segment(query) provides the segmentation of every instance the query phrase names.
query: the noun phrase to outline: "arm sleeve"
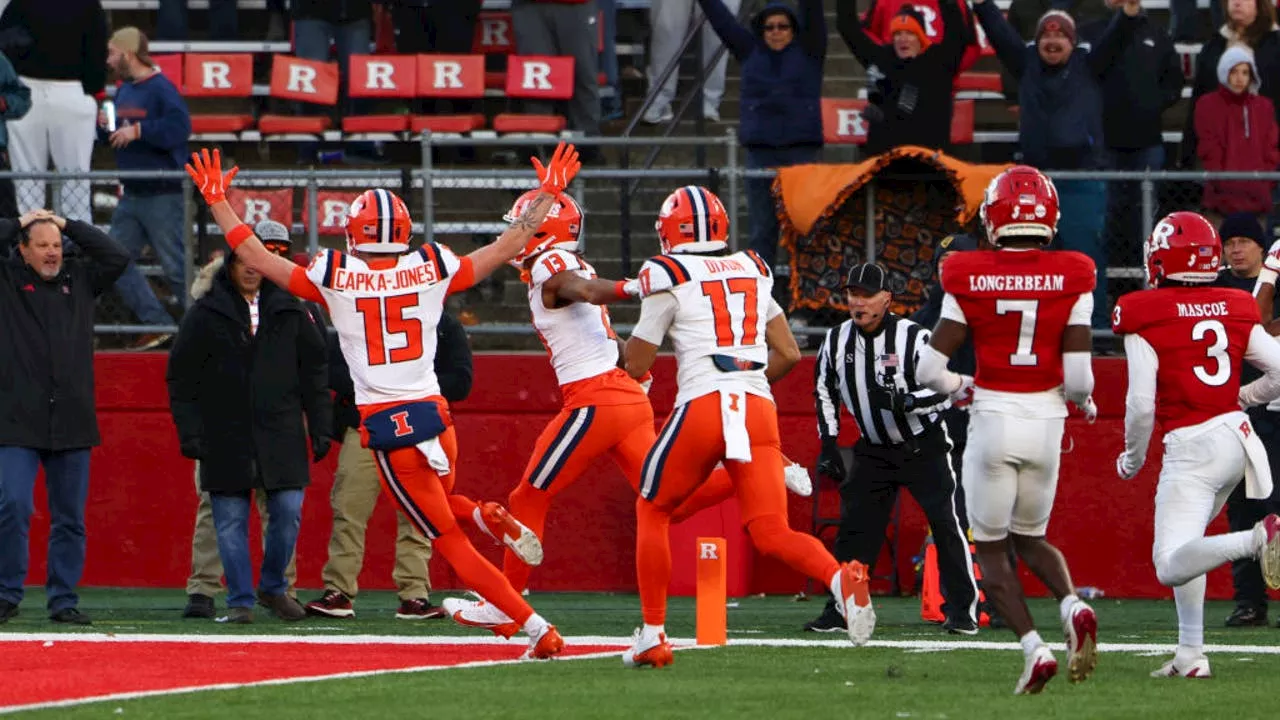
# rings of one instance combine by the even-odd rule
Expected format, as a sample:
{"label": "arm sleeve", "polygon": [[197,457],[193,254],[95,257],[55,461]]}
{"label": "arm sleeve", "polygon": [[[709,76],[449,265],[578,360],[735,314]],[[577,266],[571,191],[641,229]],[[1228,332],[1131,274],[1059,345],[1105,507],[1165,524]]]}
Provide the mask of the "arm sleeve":
{"label": "arm sleeve", "polygon": [[674,318],[678,305],[676,298],[669,292],[659,292],[644,298],[641,303],[640,317],[631,336],[655,345],[661,345],[663,339]]}
{"label": "arm sleeve", "polygon": [[476,281],[473,264],[469,257],[458,258],[458,265],[456,270],[452,273],[449,288],[449,294],[452,294],[464,291],[474,286]]}
{"label": "arm sleeve", "polygon": [[304,300],[316,302],[327,305],[326,301],[318,286],[309,277],[308,270],[301,267],[295,267],[291,272],[287,289],[291,294]]}
{"label": "arm sleeve", "polygon": [[1063,354],[1063,387],[1066,398],[1080,407],[1084,404],[1093,391],[1094,385],[1094,378],[1092,368],[1092,352],[1067,352]]}
{"label": "arm sleeve", "polygon": [[963,384],[962,376],[947,369],[949,358],[930,345],[925,345],[921,350],[916,369],[916,379],[921,385],[949,396],[956,392]]}
{"label": "arm sleeve", "polygon": [[1023,73],[1027,52],[1027,46],[1010,23],[1001,13],[995,2],[988,0],[974,7],[974,11],[1000,61],[1015,79],[1020,79]]}
{"label": "arm sleeve", "polygon": [[779,316],[784,314],[784,310],[775,299],[770,298],[768,307],[766,313],[765,321],[768,322]]}
{"label": "arm sleeve", "polygon": [[925,349],[929,347],[930,332],[923,328],[914,328],[915,336],[912,344],[909,371],[907,377],[908,387],[914,399],[915,411],[928,412],[934,412],[944,410],[951,406],[950,393],[941,393],[923,384],[918,377],[920,358]]}
{"label": "arm sleeve", "polygon": [[819,437],[824,441],[838,437],[840,428],[840,413],[838,377],[833,361],[833,356],[842,325],[829,330],[823,342],[815,362],[815,400]]}
{"label": "arm sleeve", "polygon": [[801,40],[812,55],[820,58],[825,57],[827,51],[828,33],[825,18],[825,10],[823,0],[800,0],[800,7],[803,24]]}
{"label": "arm sleeve", "polygon": [[955,296],[950,293],[946,293],[943,299],[940,314],[940,319],[947,319],[967,326],[967,321],[964,312]]}
{"label": "arm sleeve", "polygon": [[1081,293],[1073,305],[1068,318],[1068,326],[1090,326],[1092,321],[1093,305],[1093,297],[1092,293]]}
{"label": "arm sleeve", "polygon": [[1251,331],[1245,353],[1245,360],[1255,367],[1264,372],[1263,376],[1240,389],[1239,400],[1242,406],[1249,407],[1266,404],[1280,398],[1280,345],[1275,338],[1271,337],[1261,325],[1255,325]]}
{"label": "arm sleeve", "polygon": [[465,399],[471,391],[473,379],[473,363],[472,354],[465,330],[460,322],[447,313],[443,313],[437,329],[437,351],[435,363],[435,370],[441,389],[442,394],[449,403],[459,402]]}
{"label": "arm sleeve", "polygon": [[698,0],[698,3],[712,28],[737,60],[742,61],[754,48],[756,40],[752,33],[746,28],[741,25],[721,0]]}
{"label": "arm sleeve", "polygon": [[837,0],[836,23],[838,32],[849,48],[851,52],[864,67],[876,64],[882,47],[868,32],[858,17],[855,0]]}
{"label": "arm sleeve", "polygon": [[1154,423],[1155,399],[1158,364],[1158,357],[1151,345],[1139,334],[1127,334],[1125,338],[1125,350],[1128,366],[1128,389],[1126,399],[1125,432],[1125,451],[1131,459],[1141,461],[1145,459]]}

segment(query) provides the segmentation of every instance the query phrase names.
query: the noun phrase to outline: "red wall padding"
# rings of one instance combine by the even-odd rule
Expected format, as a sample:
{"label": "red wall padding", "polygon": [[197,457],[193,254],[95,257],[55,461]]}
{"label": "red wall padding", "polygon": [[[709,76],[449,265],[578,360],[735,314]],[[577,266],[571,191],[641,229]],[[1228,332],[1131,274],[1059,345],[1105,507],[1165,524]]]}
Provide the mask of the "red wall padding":
{"label": "red wall padding", "polygon": [[[164,380],[166,354],[100,353],[96,360],[98,404],[104,444],[94,451],[88,513],[88,558],[83,583],[90,586],[183,587],[188,573],[194,506],[193,463],[181,457],[168,409]],[[1100,417],[1093,427],[1076,418],[1069,420],[1058,497],[1049,537],[1067,554],[1076,584],[1100,586],[1112,597],[1167,597],[1171,594],[1157,583],[1150,559],[1152,508],[1160,443],[1153,439],[1152,460],[1137,478],[1127,483],[1116,478],[1113,460],[1122,447],[1125,374],[1123,359],[1095,359]],[[475,357],[475,386],[470,398],[454,407],[460,447],[458,490],[475,498],[503,500],[518,480],[541,427],[558,410],[559,396],[549,365],[542,354],[483,354]],[[548,522],[545,564],[534,573],[530,587],[539,590],[634,591],[634,495],[610,461],[602,460],[558,499]],[[337,451],[313,468],[297,553],[300,587],[319,588],[330,528],[329,494]],[[809,357],[776,387],[785,453],[810,465],[818,452],[812,398],[813,359]],[[394,511],[383,499],[371,521],[361,586],[370,589],[392,588]],[[802,589],[804,579],[768,559],[752,557],[749,586],[752,592],[793,593]],[[910,559],[919,549],[927,528],[917,506],[904,503],[899,571],[905,588],[912,587]],[[32,569],[28,584],[42,583],[49,520],[41,487],[31,533]],[[652,397],[659,415],[666,415],[674,398],[674,362],[662,356],[656,369]],[[790,496],[791,526],[809,530],[812,500]],[[1210,575],[1209,595],[1216,598],[1230,597],[1230,572],[1221,569]],[[458,586],[444,562],[432,560],[432,583],[440,588]],[[692,538],[709,528],[685,528],[672,536],[689,545],[672,551],[692,554]],[[476,540],[487,556],[499,563],[502,555],[488,541]],[[750,552],[735,533],[724,533],[731,538],[730,552]],[[1217,519],[1210,531],[1225,531],[1225,518]],[[1029,580],[1028,590],[1040,594],[1042,588]]]}

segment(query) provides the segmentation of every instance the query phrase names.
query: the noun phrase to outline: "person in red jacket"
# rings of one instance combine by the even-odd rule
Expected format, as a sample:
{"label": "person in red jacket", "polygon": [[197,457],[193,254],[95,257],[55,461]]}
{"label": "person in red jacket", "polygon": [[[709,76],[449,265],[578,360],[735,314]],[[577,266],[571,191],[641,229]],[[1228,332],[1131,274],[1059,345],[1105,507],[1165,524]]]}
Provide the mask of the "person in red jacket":
{"label": "person in red jacket", "polygon": [[[1220,88],[1202,96],[1196,102],[1193,116],[1198,136],[1197,153],[1204,169],[1210,171],[1271,171],[1280,165],[1280,134],[1271,100],[1259,95],[1260,80],[1253,52],[1246,46],[1233,46],[1224,52],[1217,65]],[[1248,212],[1260,215],[1270,212],[1272,181],[1211,181],[1206,183],[1202,204],[1207,212],[1223,216],[1238,212]]]}

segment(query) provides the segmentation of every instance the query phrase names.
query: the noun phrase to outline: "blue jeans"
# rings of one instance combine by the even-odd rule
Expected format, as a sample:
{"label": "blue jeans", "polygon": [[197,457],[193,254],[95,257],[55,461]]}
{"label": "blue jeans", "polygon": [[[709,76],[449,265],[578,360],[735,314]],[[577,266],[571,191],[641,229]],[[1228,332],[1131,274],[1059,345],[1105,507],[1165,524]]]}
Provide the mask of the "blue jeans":
{"label": "blue jeans", "polygon": [[75,590],[83,572],[86,546],[85,513],[89,479],[90,449],[51,451],[11,446],[0,446],[0,598],[16,605],[22,601],[29,560],[29,527],[34,508],[34,489],[39,467],[43,464],[51,524],[47,562],[47,607],[51,613],[78,606],[78,597]]}
{"label": "blue jeans", "polygon": [[1107,196],[1105,183],[1094,180],[1065,180],[1055,182],[1059,197],[1061,218],[1058,225],[1058,235],[1054,244],[1064,249],[1082,252],[1094,260],[1097,272],[1097,283],[1093,294],[1094,302],[1092,325],[1094,329],[1106,329],[1110,327],[1110,307],[1108,301],[1106,272],[1107,264],[1107,252],[1103,240],[1103,226],[1105,219]]}
{"label": "blue jeans", "polygon": [[144,325],[170,325],[174,319],[167,313],[144,276],[136,264],[144,247],[150,244],[163,269],[175,303],[183,304],[186,296],[184,231],[183,222],[183,195],[179,192],[144,195],[135,195],[126,191],[112,215],[110,235],[129,251],[133,260],[114,285],[125,303]]}
{"label": "blue jeans", "polygon": [[616,49],[617,17],[616,0],[597,0],[597,6],[603,17],[603,26],[604,40],[603,47],[599,55],[600,69],[604,74],[607,86],[612,90],[613,96],[602,99],[602,116],[621,115],[623,106],[619,78],[619,69]]}
{"label": "blue jeans", "polygon": [[[1143,246],[1145,239],[1141,183],[1137,181],[1109,181],[1107,185],[1108,207],[1104,239],[1110,263],[1122,266],[1141,266],[1143,259]],[[1124,171],[1163,170],[1166,152],[1161,144],[1151,147],[1132,150],[1110,150],[1111,169]],[[1158,205],[1158,194],[1153,199],[1153,211]]]}
{"label": "blue jeans", "polygon": [[[231,494],[209,493],[218,547],[228,587],[227,607],[251,608],[255,602],[252,564],[250,556],[248,522],[252,503],[250,493]],[[294,552],[299,530],[304,491],[300,489],[267,491],[267,512],[269,516],[264,546],[264,553],[258,589],[264,594],[283,595],[288,587],[285,571]]]}
{"label": "blue jeans", "polygon": [[[188,39],[188,15],[187,0],[159,0],[157,27],[154,39],[169,41],[184,41]],[[210,0],[208,14],[211,40],[238,40],[237,0]]]}
{"label": "blue jeans", "polygon": [[[748,222],[750,237],[748,247],[757,252],[770,268],[774,266],[779,235],[779,227],[772,190],[773,178],[746,178],[746,187],[748,210]],[[800,146],[777,148],[746,148],[746,165],[747,169],[776,168],[817,162],[821,152],[821,146]]]}
{"label": "blue jeans", "polygon": [[[296,57],[317,61],[329,61],[330,42],[336,46],[341,91],[338,106],[340,115],[359,114],[366,103],[352,103],[349,98],[346,85],[350,58],[354,54],[366,54],[370,52],[371,28],[369,21],[365,20],[338,25],[315,19],[300,19],[294,21],[294,38]],[[301,158],[313,160],[320,145],[315,142],[298,143],[298,151]],[[298,114],[330,114],[331,109],[300,102]],[[360,151],[373,152],[371,143],[359,143]],[[357,149],[354,143],[351,149]]]}

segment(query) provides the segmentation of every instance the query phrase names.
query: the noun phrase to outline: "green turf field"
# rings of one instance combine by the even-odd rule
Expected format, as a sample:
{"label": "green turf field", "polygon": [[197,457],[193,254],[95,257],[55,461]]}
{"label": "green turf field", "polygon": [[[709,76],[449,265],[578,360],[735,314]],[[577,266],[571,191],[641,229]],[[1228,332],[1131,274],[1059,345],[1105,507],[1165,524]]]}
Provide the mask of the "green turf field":
{"label": "green turf field", "polygon": [[[658,670],[626,671],[616,657],[450,670],[217,691],[101,703],[24,713],[32,718],[292,718],[429,717],[434,718],[793,717],[916,718],[1045,717],[1100,718],[1260,718],[1275,715],[1268,701],[1280,669],[1280,628],[1228,630],[1221,625],[1231,606],[1212,602],[1206,610],[1207,644],[1241,646],[1209,654],[1216,677],[1209,681],[1159,680],[1147,677],[1176,642],[1172,602],[1096,600],[1103,653],[1097,673],[1089,682],[1072,687],[1061,673],[1039,697],[1012,697],[1011,692],[1022,665],[1010,632],[985,630],[972,640],[945,635],[919,620],[918,600],[877,598],[879,621],[872,647],[852,648],[840,636],[802,633],[799,626],[821,609],[818,601],[799,602],[787,597],[737,599],[729,610],[730,640],[756,641],[777,639],[825,641],[835,646],[780,647],[748,646],[678,651],[674,666]],[[42,595],[34,591],[23,604],[23,614],[0,627],[0,634],[64,632],[344,635],[481,635],[445,621],[394,621],[394,595],[370,592],[359,597],[355,621],[311,620],[289,625],[261,614],[255,625],[231,627],[177,617],[186,598],[180,591],[86,590],[80,607],[96,619],[91,629],[57,629],[44,617]],[[627,595],[535,593],[529,600],[567,636],[628,636],[638,621],[638,599]],[[689,638],[694,634],[692,600],[675,598],[667,627],[672,637]],[[1056,603],[1035,600],[1033,607],[1046,639],[1060,643]],[[932,641],[947,641],[976,649],[929,647]],[[1156,645],[1109,651],[1106,644]],[[69,673],[92,672],[92,668],[68,668]]]}

